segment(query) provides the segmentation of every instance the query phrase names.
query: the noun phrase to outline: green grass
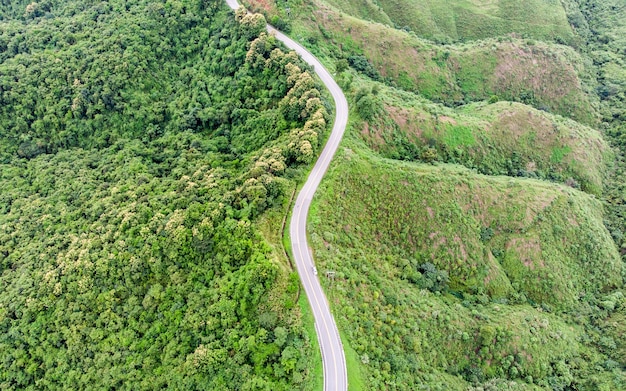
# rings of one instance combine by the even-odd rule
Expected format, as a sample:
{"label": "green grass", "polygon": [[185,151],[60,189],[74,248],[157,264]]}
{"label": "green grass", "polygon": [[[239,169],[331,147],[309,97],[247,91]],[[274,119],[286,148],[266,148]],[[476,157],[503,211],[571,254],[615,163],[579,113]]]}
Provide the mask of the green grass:
{"label": "green grass", "polygon": [[565,145],[561,147],[554,147],[550,160],[555,163],[559,163],[563,161],[563,160],[568,154],[572,152],[572,148],[566,145]]}
{"label": "green grass", "polygon": [[510,0],[495,2],[478,2],[463,0],[444,2],[433,0],[422,1],[408,0],[397,1],[381,0],[377,2],[379,7],[371,5],[370,1],[342,0],[326,0],[327,3],[353,16],[401,28],[410,29],[418,35],[441,42],[482,39],[514,33],[538,39],[566,42],[573,42],[575,38],[561,3],[536,0],[522,2]]}
{"label": "green grass", "polygon": [[354,350],[349,343],[349,340],[345,334],[345,333],[340,332],[340,337],[341,337],[345,355],[347,371],[348,371],[348,391],[362,391],[367,390],[366,383],[361,372],[361,366],[359,358]]}
{"label": "green grass", "polygon": [[[457,109],[446,108],[409,93],[377,85],[381,102],[385,109],[367,123],[359,124],[361,138],[372,148],[385,157],[407,160],[437,160],[443,162],[458,163],[486,174],[534,177],[569,184],[590,193],[598,195],[602,193],[604,179],[613,159],[612,151],[599,131],[571,120],[535,109],[530,106],[514,102],[479,103],[463,106]],[[371,84],[363,83],[364,88],[371,88]]]}
{"label": "green grass", "polygon": [[[311,242],[319,267],[337,269],[337,279],[331,289],[333,309],[346,340],[353,348],[369,389],[414,389],[419,385],[449,389],[466,389],[472,385],[514,381],[518,389],[544,388],[550,384],[575,385],[583,389],[594,389],[593,376],[609,379],[614,375],[594,367],[607,358],[594,345],[580,342],[588,330],[572,320],[584,313],[587,304],[578,300],[580,291],[596,298],[621,285],[622,265],[614,245],[603,225],[599,202],[582,192],[538,181],[482,176],[456,166],[419,165],[381,159],[365,149],[351,135],[345,143],[316,197],[311,214]],[[418,267],[428,261],[449,275],[448,287],[440,292],[426,289],[426,276]],[[617,383],[609,383],[609,389],[618,389]]]}
{"label": "green grass", "polygon": [[444,133],[444,141],[450,148],[454,148],[460,146],[470,147],[476,144],[473,130],[469,127],[465,126],[451,125],[446,125]]}
{"label": "green grass", "polygon": [[[361,226],[359,232],[350,234],[351,241],[358,240],[370,246],[379,246],[377,254],[394,254],[410,260],[420,253],[419,259],[433,263],[450,274],[450,286],[454,289],[469,293],[479,289],[492,290],[491,275],[507,275],[511,283],[519,285],[517,289],[536,302],[543,302],[566,309],[575,308],[579,291],[588,290],[597,292],[620,283],[621,264],[614,245],[602,223],[601,208],[597,200],[581,192],[535,180],[479,176],[461,168],[424,166],[394,166],[392,162],[379,163],[373,158],[344,164],[347,170],[338,176],[332,192],[337,199],[339,190],[349,193],[342,195],[342,214],[337,217],[326,215],[322,222],[333,218],[348,223],[353,220],[372,219],[378,225]],[[487,242],[481,239],[481,230],[485,227],[491,228],[495,234]],[[541,263],[541,267],[522,264],[529,259]],[[379,232],[385,232],[385,236],[377,237]]]}
{"label": "green grass", "polygon": [[452,105],[480,100],[486,100],[497,94],[502,99],[523,102],[589,124],[597,123],[597,114],[586,93],[593,88],[588,82],[591,72],[581,56],[569,47],[540,42],[507,37],[446,46],[436,45],[413,34],[377,23],[369,22],[339,13],[333,9],[321,6],[300,11],[292,34],[315,52],[337,58],[347,57],[354,54],[363,54],[386,79],[389,84],[395,84],[430,99]]}
{"label": "green grass", "polygon": [[[520,12],[509,1],[503,6],[519,23],[525,33],[514,36],[499,34],[488,25],[482,27],[486,32],[481,40],[442,46],[400,28],[406,25],[395,22],[396,28],[382,18],[353,14],[341,7],[351,5],[351,1],[338,0],[334,7],[322,2],[312,3],[298,2],[290,3],[291,35],[311,50],[315,55],[331,59],[346,58],[355,54],[361,54],[368,58],[389,83],[420,94],[429,99],[452,105],[488,99],[496,94],[506,100],[518,101],[592,125],[598,122],[596,107],[590,104],[588,93],[596,86],[590,81],[594,74],[583,57],[570,47],[521,38],[542,24],[541,20],[555,18],[549,28],[565,23],[566,30],[570,30],[560,4],[548,4],[539,0],[519,5],[525,12]],[[268,9],[267,14],[283,14],[285,10],[281,2],[252,0],[253,9]],[[447,3],[432,2],[425,5],[449,10],[453,8]],[[463,4],[458,10],[481,7],[462,1],[456,1]],[[540,17],[521,17],[535,11],[542,13]],[[479,15],[493,11],[483,9],[474,15]],[[413,1],[407,0],[397,6],[404,7]],[[476,25],[484,22],[477,20]]]}

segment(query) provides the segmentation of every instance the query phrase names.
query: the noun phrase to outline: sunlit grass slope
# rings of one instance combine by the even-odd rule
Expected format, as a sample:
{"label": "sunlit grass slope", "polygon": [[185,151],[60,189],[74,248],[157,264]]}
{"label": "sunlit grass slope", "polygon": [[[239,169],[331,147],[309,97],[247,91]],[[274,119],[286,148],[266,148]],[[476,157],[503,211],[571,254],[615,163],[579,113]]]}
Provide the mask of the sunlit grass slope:
{"label": "sunlit grass slope", "polygon": [[588,70],[581,56],[569,47],[510,37],[491,39],[458,45],[436,45],[413,34],[378,23],[373,23],[338,13],[331,8],[321,6],[301,14],[295,33],[319,48],[320,52],[338,58],[362,55],[367,58],[385,81],[408,91],[416,92],[428,99],[453,105],[488,99],[495,95],[502,99],[521,102],[586,123],[595,124],[597,114],[587,95],[584,81],[588,76]]}
{"label": "sunlit grass slope", "polygon": [[361,136],[371,148],[379,152],[383,156],[397,159],[451,162],[461,164],[487,174],[531,177],[566,183],[594,194],[601,194],[607,166],[612,160],[611,150],[599,131],[565,118],[538,110],[523,104],[511,102],[477,103],[464,106],[458,109],[451,109],[399,90],[368,84],[363,88],[381,92],[374,98],[379,106],[373,117],[359,125]]}
{"label": "sunlit grass slope", "polygon": [[584,327],[568,321],[589,308],[585,296],[601,295],[605,291],[621,286],[623,267],[614,244],[603,225],[599,202],[585,193],[566,187],[533,180],[483,176],[456,166],[429,166],[381,159],[355,145],[354,149],[344,148],[319,193],[312,215],[312,243],[319,269],[336,271],[334,280],[323,279],[341,325],[349,336],[348,341],[360,356],[362,368],[372,381],[369,389],[381,389],[390,384],[396,389],[414,389],[421,384],[448,389],[465,389],[468,385],[518,383],[513,389],[529,389],[550,384],[577,385],[588,390],[605,382],[610,389],[617,389],[607,373],[592,381],[589,372],[604,373],[593,366],[605,359],[596,348],[583,342]]}
{"label": "sunlit grass slope", "polygon": [[569,23],[563,6],[558,2],[542,0],[521,1],[505,0],[454,0],[445,2],[433,0],[383,0],[372,2],[361,0],[327,0],[328,3],[353,16],[366,20],[370,20],[413,31],[418,35],[441,42],[482,39],[512,33],[543,40],[553,40],[561,42],[570,42],[574,40],[574,35]]}

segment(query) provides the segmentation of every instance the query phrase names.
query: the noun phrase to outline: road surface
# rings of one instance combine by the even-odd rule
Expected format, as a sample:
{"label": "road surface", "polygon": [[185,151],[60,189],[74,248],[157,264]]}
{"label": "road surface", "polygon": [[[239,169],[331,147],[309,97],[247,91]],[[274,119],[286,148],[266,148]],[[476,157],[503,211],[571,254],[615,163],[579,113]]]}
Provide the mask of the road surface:
{"label": "road surface", "polygon": [[[300,45],[272,27],[268,25],[266,30],[273,34],[289,48],[297,52],[303,60],[314,67],[315,72],[330,91],[335,103],[335,118],[333,128],[326,144],[308,178],[297,197],[292,214],[290,226],[290,234],[293,254],[298,272],[313,313],[323,363],[324,383],[324,391],[347,391],[347,373],[343,348],[335,321],[330,311],[330,307],[322,289],[317,275],[313,272],[314,264],[308,245],[306,231],[306,225],[308,213],[312,198],[334,155],[343,136],[348,118],[348,106],[347,101],[341,90],[330,74],[316,58]],[[240,6],[236,0],[225,0],[232,9],[236,9]]]}

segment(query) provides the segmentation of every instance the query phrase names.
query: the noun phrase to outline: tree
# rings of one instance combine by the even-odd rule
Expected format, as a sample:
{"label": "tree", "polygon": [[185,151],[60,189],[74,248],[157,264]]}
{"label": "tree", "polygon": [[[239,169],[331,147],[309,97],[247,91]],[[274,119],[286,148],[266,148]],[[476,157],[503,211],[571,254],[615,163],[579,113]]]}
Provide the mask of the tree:
{"label": "tree", "polygon": [[342,73],[348,69],[349,65],[348,61],[345,59],[340,59],[335,62],[335,68],[336,74],[340,75]]}

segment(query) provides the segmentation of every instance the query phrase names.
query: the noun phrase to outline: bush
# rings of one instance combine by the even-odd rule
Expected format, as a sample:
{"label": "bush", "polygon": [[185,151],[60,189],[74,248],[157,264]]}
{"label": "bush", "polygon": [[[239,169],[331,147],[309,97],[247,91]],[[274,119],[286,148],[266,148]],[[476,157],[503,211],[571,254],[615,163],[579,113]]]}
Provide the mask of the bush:
{"label": "bush", "polygon": [[356,70],[377,81],[381,81],[381,76],[371,63],[370,63],[365,56],[358,55],[348,57],[348,62],[350,66]]}
{"label": "bush", "polygon": [[340,74],[348,69],[349,65],[348,61],[345,59],[341,59],[335,62],[335,69],[337,74]]}
{"label": "bush", "polygon": [[433,292],[440,292],[446,290],[448,286],[449,278],[448,273],[444,270],[438,270],[434,264],[428,262],[420,265],[419,270],[423,276],[419,282],[420,287],[423,289],[427,289]]}

